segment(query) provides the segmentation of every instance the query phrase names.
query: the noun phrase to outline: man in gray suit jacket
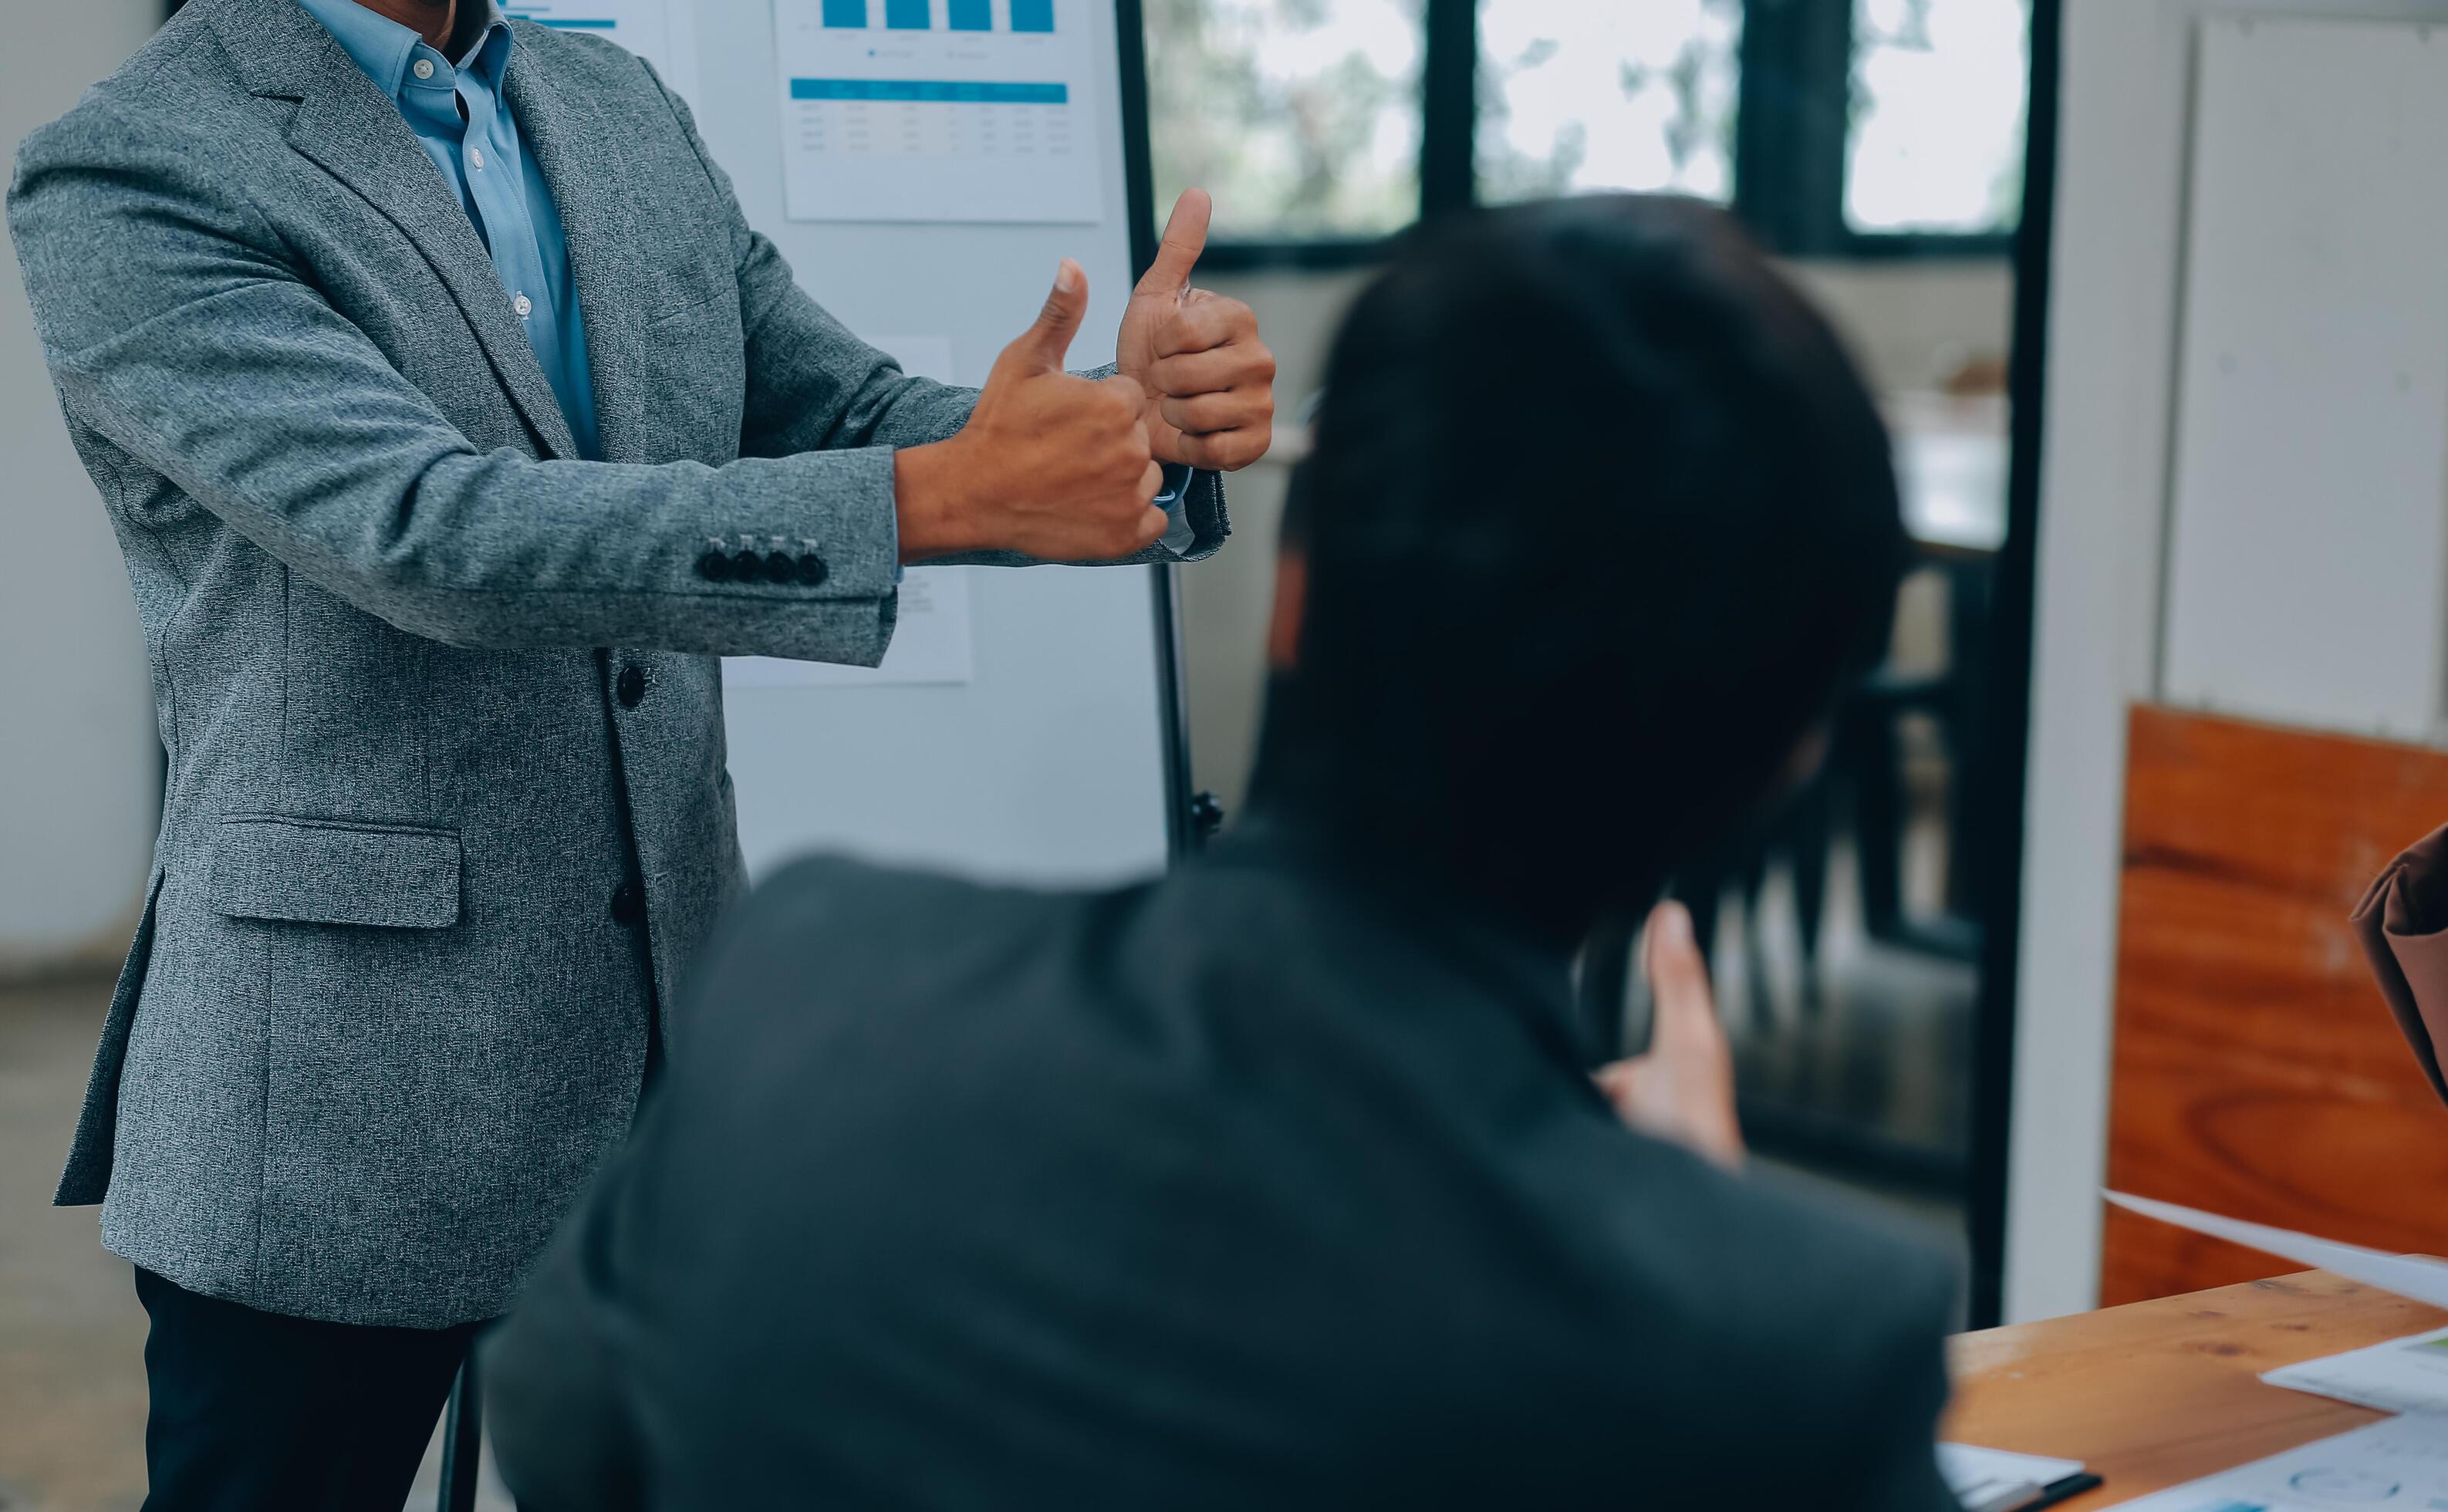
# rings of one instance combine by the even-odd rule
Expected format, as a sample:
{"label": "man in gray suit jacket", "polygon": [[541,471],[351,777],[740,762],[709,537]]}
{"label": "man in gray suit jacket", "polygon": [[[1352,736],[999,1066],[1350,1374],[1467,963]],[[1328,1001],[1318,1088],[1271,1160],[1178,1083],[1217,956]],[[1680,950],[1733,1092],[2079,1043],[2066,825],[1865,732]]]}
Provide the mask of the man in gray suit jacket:
{"label": "man in gray suit jacket", "polygon": [[1119,374],[1067,376],[1060,361],[1087,297],[1074,263],[979,393],[908,378],[813,302],[743,215],[681,105],[639,60],[601,40],[503,19],[482,0],[195,0],[121,71],[21,148],[10,222],[69,429],[119,531],[146,634],[169,780],[149,897],[113,1004],[59,1202],[101,1203],[104,1243],[134,1263],[151,1313],[155,1506],[397,1503],[473,1324],[499,1314],[574,1194],[627,1128],[676,979],[740,877],[715,656],[741,652],[872,665],[893,634],[897,566],[917,560],[1149,560],[1214,551],[1228,528],[1214,474],[1264,450],[1272,369],[1246,307],[1186,288],[1204,232],[1204,197],[1190,195],[1121,327]]}

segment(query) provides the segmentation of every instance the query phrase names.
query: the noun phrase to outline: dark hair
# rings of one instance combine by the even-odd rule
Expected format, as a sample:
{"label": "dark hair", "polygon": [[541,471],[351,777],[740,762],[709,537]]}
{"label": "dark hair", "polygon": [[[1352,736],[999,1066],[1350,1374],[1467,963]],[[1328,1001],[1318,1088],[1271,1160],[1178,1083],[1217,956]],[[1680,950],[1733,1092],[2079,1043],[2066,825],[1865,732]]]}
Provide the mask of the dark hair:
{"label": "dark hair", "polygon": [[1423,237],[1360,296],[1333,346],[1311,453],[1297,470],[1286,516],[1287,546],[1306,556],[1307,598],[1296,665],[1272,688],[1253,801],[1330,830],[1369,856],[1429,869],[1545,928],[1583,929],[1599,915],[1643,905],[1669,873],[1769,796],[1797,748],[1884,644],[1904,548],[1886,432],[1861,378],[1830,328],[1721,212],[1688,200],[1615,194],[1470,213]]}

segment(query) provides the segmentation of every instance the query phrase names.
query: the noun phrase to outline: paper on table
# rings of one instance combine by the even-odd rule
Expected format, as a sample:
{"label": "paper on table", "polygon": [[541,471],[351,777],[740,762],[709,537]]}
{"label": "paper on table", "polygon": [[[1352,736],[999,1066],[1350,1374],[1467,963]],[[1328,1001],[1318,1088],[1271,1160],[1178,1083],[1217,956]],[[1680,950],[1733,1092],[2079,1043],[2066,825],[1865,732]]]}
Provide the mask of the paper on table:
{"label": "paper on table", "polygon": [[2266,1384],[2325,1396],[2387,1411],[2448,1414],[2448,1329],[2439,1329],[2274,1369],[2260,1377]]}
{"label": "paper on table", "polygon": [[2111,1192],[2103,1193],[2109,1201],[2140,1215],[2279,1256],[2435,1306],[2448,1307],[2448,1263],[2416,1255],[2394,1254],[2303,1234],[2209,1214],[2169,1203]]}
{"label": "paper on table", "polygon": [[1940,1472],[1950,1492],[1971,1512],[1985,1512],[1992,1507],[2009,1509],[2025,1505],[2044,1487],[2082,1472],[2082,1463],[1941,1442],[1936,1446]]}
{"label": "paper on table", "polygon": [[2418,1414],[2388,1419],[2120,1505],[2119,1512],[2332,1512],[2336,1508],[2371,1505],[2414,1508],[2448,1507],[2448,1419]]}

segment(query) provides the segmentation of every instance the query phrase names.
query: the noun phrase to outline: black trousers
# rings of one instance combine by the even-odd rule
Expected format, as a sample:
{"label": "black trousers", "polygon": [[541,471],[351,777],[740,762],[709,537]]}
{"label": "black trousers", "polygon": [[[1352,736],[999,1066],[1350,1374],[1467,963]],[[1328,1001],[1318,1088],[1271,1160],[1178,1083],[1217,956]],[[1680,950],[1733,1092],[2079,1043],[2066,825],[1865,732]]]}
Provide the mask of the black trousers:
{"label": "black trousers", "polygon": [[144,1358],[151,1396],[145,1442],[150,1486],[143,1512],[400,1512],[478,1324],[433,1330],[330,1323],[274,1314],[190,1292],[139,1267],[135,1286],[151,1320]]}

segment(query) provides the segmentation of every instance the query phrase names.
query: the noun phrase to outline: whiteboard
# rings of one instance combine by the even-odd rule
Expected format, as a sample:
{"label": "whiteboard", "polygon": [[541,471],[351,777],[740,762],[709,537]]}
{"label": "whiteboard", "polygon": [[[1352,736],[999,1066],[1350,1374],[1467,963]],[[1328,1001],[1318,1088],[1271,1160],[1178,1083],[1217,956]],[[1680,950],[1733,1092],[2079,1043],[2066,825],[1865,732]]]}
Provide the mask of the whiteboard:
{"label": "whiteboard", "polygon": [[2448,660],[2448,28],[2417,24],[2209,16],[2201,21],[2184,278],[2164,660],[2165,693],[2174,702],[2318,728],[2419,740],[2438,728]]}
{"label": "whiteboard", "polygon": [[[1179,811],[1179,750],[1169,567],[1072,568],[948,568],[968,624],[963,679],[809,687],[769,678],[726,691],[727,731],[742,845],[753,874],[809,850],[827,849],[1004,881],[1084,885],[1151,874],[1166,866]],[[1077,258],[1087,274],[1092,306],[1068,356],[1075,370],[1106,363],[1134,271],[1134,225],[1152,219],[1128,181],[1119,0],[1022,0],[1021,27],[1044,6],[1067,47],[1085,50],[1072,98],[1092,114],[1094,197],[1073,196],[1098,218],[1059,222],[794,220],[788,216],[784,131],[805,129],[776,32],[795,0],[695,0],[696,112],[703,139],[731,177],[749,220],[777,245],[806,290],[853,331],[892,350],[921,349],[917,365],[973,386],[1038,312],[1061,257]],[[896,24],[921,18],[945,30],[957,6],[1008,29],[1015,0],[889,0]],[[884,29],[886,0],[850,0],[866,10],[876,43],[930,41]],[[975,40],[985,49],[1003,43],[1001,30]],[[881,74],[925,72],[925,60]],[[832,13],[840,0],[803,0]]]}

